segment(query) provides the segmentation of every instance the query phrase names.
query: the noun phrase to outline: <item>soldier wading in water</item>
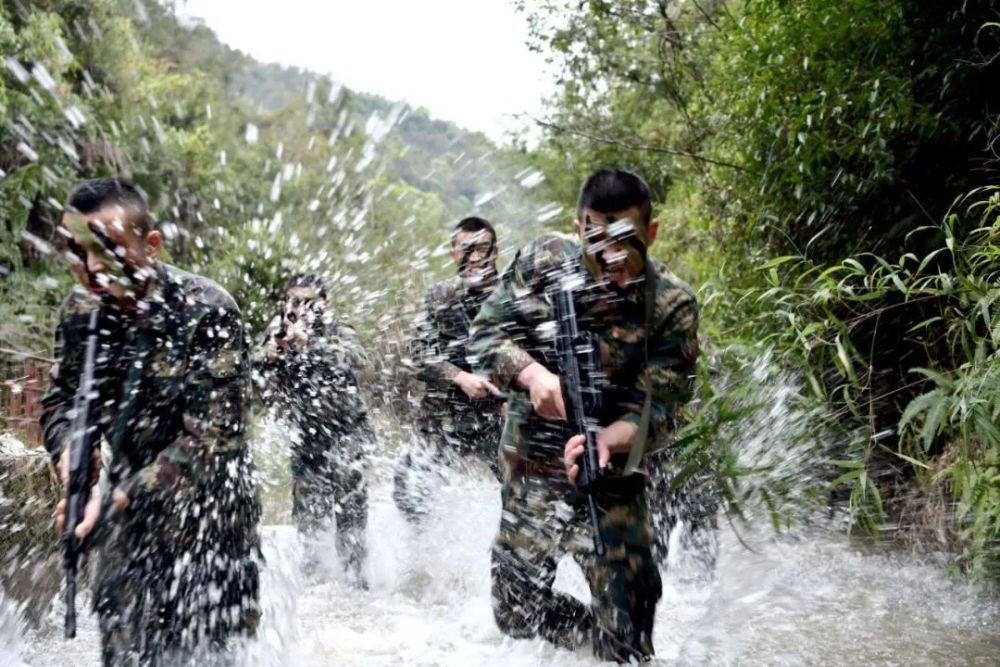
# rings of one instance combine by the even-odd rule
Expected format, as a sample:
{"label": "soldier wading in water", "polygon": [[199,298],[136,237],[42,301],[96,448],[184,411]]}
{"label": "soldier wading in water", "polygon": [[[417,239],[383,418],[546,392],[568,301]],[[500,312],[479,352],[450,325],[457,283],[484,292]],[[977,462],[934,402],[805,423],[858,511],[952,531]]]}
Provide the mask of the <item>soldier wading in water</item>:
{"label": "soldier wading in water", "polygon": [[[258,618],[259,508],[245,436],[250,371],[240,312],[230,295],[212,281],[156,261],[162,240],[152,221],[144,194],[126,181],[108,178],[82,182],[70,194],[63,221],[72,266],[81,283],[63,303],[56,332],[52,388],[43,398],[44,443],[66,484],[74,396],[78,387],[91,314],[97,310],[93,427],[111,449],[104,482],[98,482],[102,466],[99,446],[91,462],[93,494],[74,533],[97,559],[92,596],[100,627],[104,665],[153,665],[226,660],[221,651],[229,637],[254,634]],[[65,499],[56,508],[57,531],[66,523]]]}
{"label": "soldier wading in water", "polygon": [[423,309],[415,322],[411,353],[418,379],[424,383],[416,418],[420,449],[405,452],[397,462],[394,477],[394,500],[406,517],[416,520],[427,513],[426,504],[435,487],[434,472],[439,461],[453,453],[475,456],[497,471],[497,447],[501,430],[503,402],[497,397],[499,390],[483,377],[473,373],[467,358],[466,348],[470,326],[481,306],[497,284],[497,239],[495,229],[488,221],[477,217],[467,217],[456,224],[451,235],[451,257],[459,274],[454,278],[431,286],[427,291]]}
{"label": "soldier wading in water", "polygon": [[[570,649],[590,640],[598,657],[622,662],[651,657],[655,606],[661,594],[661,580],[651,550],[653,540],[647,518],[644,475],[629,468],[629,457],[667,442],[676,425],[675,408],[688,400],[697,351],[697,307],[692,290],[646,253],[658,234],[646,183],[632,172],[605,168],[586,180],[579,195],[575,238],[552,235],[539,239],[518,253],[474,321],[469,346],[475,369],[511,395],[501,444],[502,482],[502,516],[492,555],[492,591],[495,620],[503,632],[514,637],[540,637]],[[554,361],[552,289],[572,289],[579,329],[598,337],[602,378],[602,414],[594,415],[600,428],[596,441],[605,476],[593,489],[600,535],[606,548],[604,556],[596,556],[584,495],[575,487],[583,437],[568,428],[562,384]],[[571,552],[585,573],[593,598],[590,606],[552,590],[558,559]]]}
{"label": "soldier wading in water", "polygon": [[353,328],[336,320],[327,302],[325,288],[319,276],[301,275],[291,279],[287,285],[283,312],[273,320],[268,338],[255,354],[257,382],[265,403],[275,403],[287,411],[299,428],[300,440],[292,445],[293,503],[292,514],[300,534],[313,539],[331,518],[335,519],[337,551],[348,573],[358,586],[367,587],[363,567],[366,554],[366,530],[368,506],[365,451],[374,439],[364,402],[359,394],[357,375],[367,363],[367,357]]}

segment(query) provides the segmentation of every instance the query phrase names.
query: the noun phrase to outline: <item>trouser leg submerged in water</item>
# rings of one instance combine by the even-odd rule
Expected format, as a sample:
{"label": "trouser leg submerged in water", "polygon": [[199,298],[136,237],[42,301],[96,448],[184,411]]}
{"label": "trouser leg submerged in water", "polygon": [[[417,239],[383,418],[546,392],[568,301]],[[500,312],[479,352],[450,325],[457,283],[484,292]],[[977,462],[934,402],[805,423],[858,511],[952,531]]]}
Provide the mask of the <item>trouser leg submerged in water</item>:
{"label": "trouser leg submerged in water", "polygon": [[[129,511],[110,518],[93,550],[96,561],[93,583],[93,602],[101,635],[102,662],[106,667],[197,664],[205,667],[233,663],[230,639],[254,635],[259,618],[259,542],[256,527],[259,508],[253,495],[241,494],[238,502],[228,502],[226,490],[215,488],[187,498],[188,502],[171,508],[167,502],[136,501]],[[195,507],[201,516],[227,516],[226,523],[193,521]]]}
{"label": "trouser leg submerged in water", "polygon": [[[608,550],[602,559],[594,555],[590,525],[580,498],[564,481],[513,474],[505,481],[502,492],[503,509],[499,533],[494,545],[492,560],[492,588],[494,616],[502,632],[517,638],[539,636],[559,646],[575,648],[591,637],[595,654],[602,659],[622,661],[647,658],[653,654],[652,635],[655,606],[661,594],[661,580],[650,550],[651,537],[647,522],[643,492],[633,484],[626,492],[606,495],[601,502],[601,532]],[[591,591],[592,601],[590,608],[572,597],[552,590],[558,558],[564,553],[571,553],[582,567]],[[565,503],[566,498],[575,499],[572,505]]]}

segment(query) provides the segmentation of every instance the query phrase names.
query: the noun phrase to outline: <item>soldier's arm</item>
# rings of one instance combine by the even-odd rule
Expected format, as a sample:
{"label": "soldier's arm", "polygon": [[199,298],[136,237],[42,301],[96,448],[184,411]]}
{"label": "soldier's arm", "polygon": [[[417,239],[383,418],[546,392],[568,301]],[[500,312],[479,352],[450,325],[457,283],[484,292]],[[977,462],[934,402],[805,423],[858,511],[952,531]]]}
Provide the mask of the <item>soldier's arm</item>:
{"label": "soldier's arm", "polygon": [[345,364],[356,372],[362,371],[370,365],[370,361],[366,351],[362,345],[356,330],[351,326],[339,323],[335,328],[332,343],[338,357]]}
{"label": "soldier's arm", "polygon": [[[533,280],[534,270],[531,251],[522,251],[517,254],[501,278],[500,284],[483,304],[472,324],[467,351],[476,373],[488,377],[493,384],[502,391],[510,389],[521,371],[536,360],[518,343],[526,338],[527,329],[531,325],[518,309],[518,302],[541,299],[541,295],[537,294]],[[538,309],[525,308],[523,312],[530,312]]]}
{"label": "soldier's arm", "polygon": [[82,362],[82,349],[84,342],[73,335],[78,328],[74,324],[74,317],[68,314],[65,303],[60,311],[59,323],[55,333],[53,353],[56,362],[51,371],[51,385],[42,399],[42,413],[40,419],[43,430],[44,445],[55,466],[65,448],[71,422],[70,412],[72,408],[79,381]]}
{"label": "soldier's arm", "polygon": [[639,426],[647,388],[651,388],[651,403],[649,428],[647,440],[654,439],[658,443],[664,443],[672,436],[677,427],[676,416],[677,409],[689,401],[693,390],[693,381],[698,350],[698,309],[694,299],[678,288],[674,303],[659,319],[649,343],[649,364],[639,375],[630,400],[621,406],[624,411],[623,420]]}
{"label": "soldier's arm", "polygon": [[462,371],[459,367],[448,361],[444,353],[445,346],[442,340],[437,314],[441,306],[440,299],[432,286],[425,296],[422,312],[418,315],[414,322],[410,348],[411,357],[416,365],[418,379],[427,382],[450,382]]}
{"label": "soldier's arm", "polygon": [[296,365],[294,375],[288,379],[294,385],[308,376],[319,376],[332,378],[346,372],[353,377],[368,367],[369,360],[355,329],[345,324],[337,322],[325,322],[319,330],[319,334],[311,336],[303,348],[291,351],[290,357]]}
{"label": "soldier's arm", "polygon": [[228,461],[235,459],[244,449],[249,369],[241,319],[238,311],[233,306],[225,309],[213,309],[203,316],[192,335],[182,395],[184,402],[183,427],[177,438],[157,456],[156,460],[138,471],[121,486],[132,502],[148,493],[202,486],[210,483],[216,471]]}
{"label": "soldier's arm", "polygon": [[[256,395],[265,405],[271,405],[275,400],[276,396],[281,390],[281,367],[284,362],[280,359],[272,359],[268,353],[271,343],[272,327],[267,327],[251,351],[252,379]],[[272,326],[277,323],[273,319]]]}

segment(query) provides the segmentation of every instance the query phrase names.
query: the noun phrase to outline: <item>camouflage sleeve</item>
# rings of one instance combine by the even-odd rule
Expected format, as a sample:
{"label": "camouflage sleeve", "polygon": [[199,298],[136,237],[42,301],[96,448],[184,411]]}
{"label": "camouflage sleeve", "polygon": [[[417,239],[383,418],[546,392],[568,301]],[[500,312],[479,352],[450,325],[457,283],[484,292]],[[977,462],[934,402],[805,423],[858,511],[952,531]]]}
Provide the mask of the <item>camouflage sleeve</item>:
{"label": "camouflage sleeve", "polygon": [[364,370],[371,364],[366,351],[362,345],[356,330],[352,327],[344,324],[337,324],[332,340],[334,344],[334,352],[341,361],[357,373]]}
{"label": "camouflage sleeve", "polygon": [[55,465],[66,446],[66,440],[70,426],[70,413],[79,381],[82,363],[84,341],[72,335],[75,330],[74,317],[69,315],[66,303],[60,309],[59,321],[55,333],[53,356],[56,361],[50,372],[51,386],[42,398],[42,411],[40,419],[43,430],[44,445]]}
{"label": "camouflage sleeve", "polygon": [[498,286],[483,304],[471,326],[469,342],[467,348],[475,373],[488,377],[501,390],[509,390],[520,372],[536,360],[517,343],[525,338],[529,327],[534,326],[523,314],[540,311],[526,302],[542,299],[533,282],[533,255],[529,249],[518,253],[504,273]]}
{"label": "camouflage sleeve", "polygon": [[[251,352],[252,374],[252,381],[256,397],[265,405],[271,405],[275,402],[276,396],[280,391],[280,371],[281,362],[277,359],[269,359],[267,352],[271,339],[272,327],[269,326],[261,335]],[[277,318],[271,324],[276,324]]]}
{"label": "camouflage sleeve", "polygon": [[[676,429],[676,411],[691,399],[693,388],[693,381],[698,350],[698,310],[695,300],[685,293],[659,322],[649,346],[649,362],[646,369],[638,376],[632,399],[621,407],[626,411],[622,419],[639,426],[647,388],[651,388],[651,412],[647,441],[663,444],[671,437]],[[671,290],[665,297],[676,298],[678,290]]]}
{"label": "camouflage sleeve", "polygon": [[450,382],[463,370],[446,359],[441,338],[437,315],[438,310],[441,305],[433,287],[425,295],[423,311],[415,318],[410,347],[410,355],[417,368],[417,378],[427,383]]}
{"label": "camouflage sleeve", "polygon": [[302,377],[311,373],[324,373],[324,369],[335,375],[337,371],[345,371],[354,377],[369,366],[368,355],[361,344],[357,332],[353,327],[340,323],[331,323],[323,325],[321,334],[310,338],[301,356],[302,367],[299,371],[297,379],[300,382]]}
{"label": "camouflage sleeve", "polygon": [[245,443],[246,414],[248,393],[249,365],[241,318],[236,307],[213,309],[203,316],[192,335],[183,391],[184,405],[182,430],[177,439],[163,450],[152,463],[134,473],[122,486],[129,498],[134,500],[146,493],[193,486],[202,487],[210,483],[216,470],[242,453]]}

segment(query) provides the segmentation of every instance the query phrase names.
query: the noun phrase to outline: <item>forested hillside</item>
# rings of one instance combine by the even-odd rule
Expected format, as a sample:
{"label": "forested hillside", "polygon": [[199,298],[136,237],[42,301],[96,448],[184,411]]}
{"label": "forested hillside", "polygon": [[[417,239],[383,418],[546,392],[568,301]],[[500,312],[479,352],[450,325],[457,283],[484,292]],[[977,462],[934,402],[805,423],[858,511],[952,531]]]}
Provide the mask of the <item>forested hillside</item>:
{"label": "forested hillside", "polygon": [[[922,541],[928,548],[954,547],[977,576],[1000,579],[1000,315],[997,308],[1000,271],[1000,85],[1000,7],[994,2],[937,3],[914,0],[822,2],[673,0],[569,3],[555,0],[521,4],[532,25],[534,45],[562,68],[561,92],[551,101],[542,147],[534,154],[555,199],[566,200],[589,170],[608,163],[631,165],[651,180],[664,226],[658,251],[682,276],[701,287],[707,348],[703,407],[689,431],[688,461],[732,480],[768,460],[737,462],[731,443],[745,443],[745,414],[773,400],[774,385],[760,384],[759,363],[764,359],[772,378],[791,371],[804,388],[797,438],[811,444],[808,472],[819,476],[811,491],[819,498],[847,499],[854,525]],[[763,496],[779,522],[787,506],[778,496]],[[730,486],[731,505],[744,499]]]}
{"label": "forested hillside", "polygon": [[[220,43],[208,27],[181,22],[169,6],[125,0],[73,1],[39,0],[0,7],[0,43],[5,63],[0,75],[0,216],[4,221],[0,243],[2,347],[45,355],[57,306],[70,281],[60,262],[61,242],[56,232],[61,204],[73,182],[81,178],[118,173],[134,178],[149,194],[172,261],[214,277],[236,295],[255,330],[262,325],[265,309],[289,270],[324,270],[338,287],[334,293],[345,318],[356,321],[366,339],[382,317],[400,327],[417,304],[423,285],[442,276],[447,229],[457,218],[475,213],[494,218],[512,243],[523,220],[534,220],[543,204],[531,187],[535,182],[516,153],[499,151],[483,136],[428,117],[427,111],[349,90],[313,73],[261,63]],[[412,278],[386,283],[386,275]]]}

